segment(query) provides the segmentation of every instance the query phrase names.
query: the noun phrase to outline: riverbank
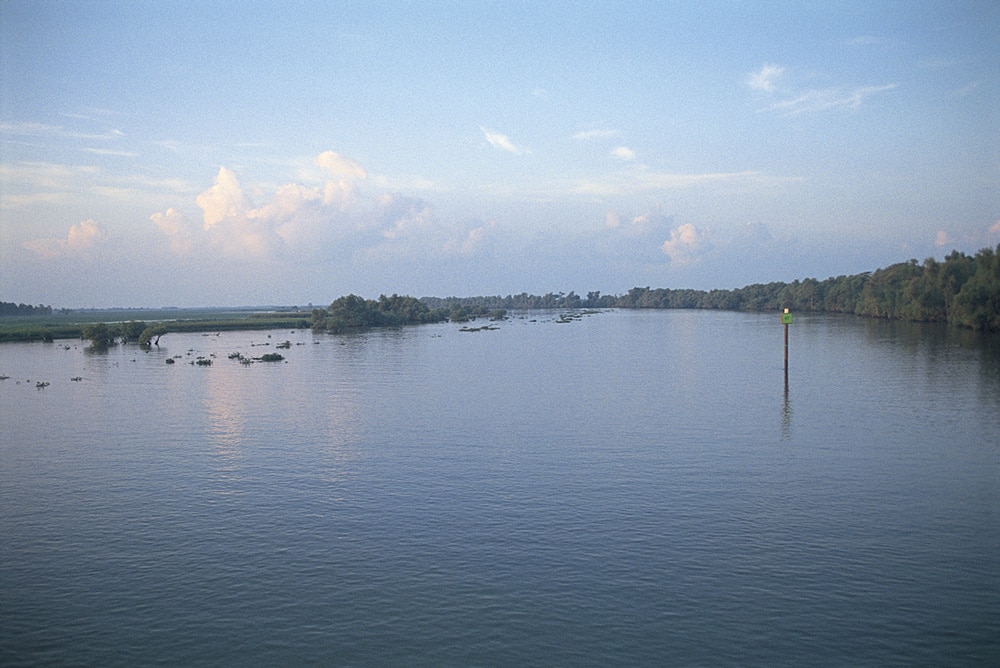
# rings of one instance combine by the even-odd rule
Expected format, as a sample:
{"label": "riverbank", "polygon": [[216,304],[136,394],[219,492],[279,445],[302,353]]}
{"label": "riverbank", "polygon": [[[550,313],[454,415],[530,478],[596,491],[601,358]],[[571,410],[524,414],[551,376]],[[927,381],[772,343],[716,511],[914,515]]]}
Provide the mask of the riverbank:
{"label": "riverbank", "polygon": [[51,315],[0,318],[0,342],[35,341],[53,341],[63,339],[80,339],[84,328],[98,323],[113,324],[139,322],[164,328],[167,333],[309,328],[311,312],[293,307],[272,310],[247,308],[243,309],[210,308],[198,309],[118,309],[84,310],[55,313]]}

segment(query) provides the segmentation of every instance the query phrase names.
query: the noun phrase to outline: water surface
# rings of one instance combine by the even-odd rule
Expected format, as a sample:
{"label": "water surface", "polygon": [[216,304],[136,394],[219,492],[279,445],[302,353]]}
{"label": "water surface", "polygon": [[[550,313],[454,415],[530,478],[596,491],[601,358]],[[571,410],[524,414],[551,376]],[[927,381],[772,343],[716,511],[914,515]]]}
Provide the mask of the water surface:
{"label": "water surface", "polygon": [[[0,345],[0,457],[0,663],[113,665],[213,663],[379,665],[905,664],[996,665],[1000,658],[1000,358],[996,340],[955,329],[829,316],[797,316],[792,328],[788,387],[782,371],[782,331],[777,316],[699,311],[608,311],[560,324],[553,313],[531,313],[502,322],[495,331],[462,332],[454,323],[342,336],[283,331],[168,335],[149,353],[130,345],[95,354],[76,341]],[[260,356],[287,339],[286,362],[243,365],[228,355]]]}

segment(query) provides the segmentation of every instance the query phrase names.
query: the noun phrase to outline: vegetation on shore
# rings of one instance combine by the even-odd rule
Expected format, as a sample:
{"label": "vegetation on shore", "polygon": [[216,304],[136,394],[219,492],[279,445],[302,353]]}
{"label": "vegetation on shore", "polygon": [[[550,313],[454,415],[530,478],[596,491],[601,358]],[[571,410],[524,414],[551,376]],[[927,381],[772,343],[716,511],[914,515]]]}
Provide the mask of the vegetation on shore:
{"label": "vegetation on shore", "polygon": [[1000,332],[1000,248],[994,249],[984,248],[972,257],[954,250],[941,263],[930,257],[921,264],[914,259],[871,272],[818,280],[812,278],[790,283],[778,282],[751,285],[731,290],[656,289],[636,287],[619,296],[589,292],[585,298],[573,292],[538,296],[525,293],[506,297],[428,298],[422,300],[432,308],[525,309],[586,308],[713,309],[755,311],[790,309],[794,311],[848,313],[871,317],[930,322],[942,322],[983,331]]}
{"label": "vegetation on shore", "polygon": [[35,306],[22,303],[4,302],[0,301],[0,317],[15,316],[44,316],[52,314],[52,307],[39,304]]}
{"label": "vegetation on shore", "polygon": [[104,320],[109,313],[99,311],[61,312],[46,317],[12,318],[0,320],[0,342],[23,341],[51,341],[57,339],[88,339],[100,347],[122,342],[138,343],[144,345],[157,343],[159,338],[169,333],[289,329],[304,329],[309,327],[309,313],[301,311],[250,312],[216,309],[202,309],[192,313],[190,318],[172,319],[165,317],[173,314],[173,309],[159,310],[117,310],[110,313],[129,316],[142,315],[158,317],[154,322],[134,319],[111,321]]}
{"label": "vegetation on shore", "polygon": [[314,309],[311,315],[311,326],[314,331],[337,333],[376,327],[393,327],[405,325],[439,322],[447,320],[449,312],[443,309],[431,309],[422,301],[412,297],[395,295],[391,297],[381,296],[378,301],[370,300],[351,294],[337,299],[329,307]]}
{"label": "vegetation on shore", "polygon": [[[871,272],[833,278],[756,284],[730,290],[703,290],[636,287],[621,295],[559,293],[477,297],[419,298],[395,295],[369,300],[352,294],[338,298],[328,307],[303,311],[295,309],[262,313],[241,311],[202,310],[203,317],[175,318],[162,317],[173,309],[149,312],[161,316],[152,322],[125,318],[107,323],[99,311],[78,312],[0,302],[4,316],[0,321],[0,342],[84,338],[101,347],[124,341],[152,345],[163,335],[174,332],[205,332],[231,330],[298,329],[312,328],[316,332],[340,333],[376,327],[390,327],[447,321],[464,322],[481,317],[503,319],[509,309],[647,308],[658,309],[682,308],[757,311],[788,309],[800,312],[852,313],[863,316],[915,321],[944,322],[981,331],[1000,332],[1000,244],[994,249],[984,248],[971,257],[955,250],[940,262],[930,257],[920,264],[915,259]],[[137,311],[120,311],[115,314],[132,315]]]}
{"label": "vegetation on shore", "polygon": [[313,309],[311,325],[313,330],[331,333],[338,333],[375,327],[392,327],[448,321],[463,322],[480,317],[488,317],[495,320],[503,319],[506,315],[505,309],[491,309],[481,305],[467,304],[454,304],[432,308],[428,304],[429,298],[420,299],[394,294],[389,298],[382,294],[378,300],[369,300],[352,294],[338,298],[326,309]]}

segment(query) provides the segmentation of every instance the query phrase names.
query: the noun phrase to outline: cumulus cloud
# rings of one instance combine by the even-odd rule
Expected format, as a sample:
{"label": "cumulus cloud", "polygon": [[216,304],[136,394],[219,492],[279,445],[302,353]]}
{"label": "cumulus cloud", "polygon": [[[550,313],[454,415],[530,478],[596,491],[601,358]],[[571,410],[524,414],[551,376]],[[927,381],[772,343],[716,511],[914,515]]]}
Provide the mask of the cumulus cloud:
{"label": "cumulus cloud", "polygon": [[694,225],[688,223],[671,230],[670,238],[663,243],[662,250],[670,258],[672,263],[676,265],[682,265],[689,264],[697,260],[699,256],[707,250],[708,244],[707,233],[698,231]]}
{"label": "cumulus cloud", "polygon": [[776,88],[777,79],[781,76],[785,68],[777,65],[765,64],[760,70],[749,75],[747,79],[747,84],[751,89],[767,92],[773,92]]}
{"label": "cumulus cloud", "polygon": [[385,194],[379,197],[376,209],[377,226],[384,240],[382,244],[369,249],[371,254],[384,255],[394,255],[412,254],[428,256],[471,256],[482,250],[488,243],[496,227],[495,222],[482,223],[478,221],[469,221],[463,224],[447,225],[441,221],[434,206],[422,199],[398,194]]}
{"label": "cumulus cloud", "polygon": [[510,140],[508,136],[488,130],[485,128],[480,128],[486,139],[493,147],[518,155],[522,155],[526,151],[522,148],[517,146]]}
{"label": "cumulus cloud", "polygon": [[988,230],[989,233],[994,234],[1000,234],[1000,219],[998,219]]}
{"label": "cumulus cloud", "polygon": [[221,167],[212,185],[197,196],[194,201],[201,210],[202,225],[190,220],[176,207],[150,216],[151,223],[168,239],[172,251],[180,255],[203,254],[249,260],[327,260],[335,256],[412,255],[425,256],[474,255],[488,244],[496,224],[475,222],[458,225],[444,225],[431,204],[419,198],[388,192],[374,198],[361,197],[355,182],[367,177],[364,169],[351,159],[330,151],[319,155],[313,162],[331,174],[331,179],[316,187],[293,183],[282,184],[263,202],[259,193],[252,197],[253,189],[245,191],[233,170]]}
{"label": "cumulus cloud", "polygon": [[355,181],[366,178],[365,170],[351,158],[329,151],[316,156],[314,162],[334,177],[319,187],[309,187],[294,183],[283,184],[262,204],[256,207],[240,184],[234,171],[226,167],[220,168],[211,187],[196,196],[195,202],[202,212],[202,224],[200,229],[175,208],[151,215],[151,221],[168,239],[175,254],[187,255],[200,248],[230,257],[249,259],[270,259],[288,251],[302,257],[314,257],[357,231],[372,226],[370,218],[358,208]]}
{"label": "cumulus cloud", "polygon": [[234,172],[222,166],[215,179],[214,186],[197,196],[196,203],[203,209],[204,227],[207,231],[224,219],[241,217],[245,209],[244,195]]}
{"label": "cumulus cloud", "polygon": [[494,220],[472,228],[467,231],[464,237],[448,239],[443,248],[446,254],[455,254],[463,256],[469,256],[473,255],[483,248],[489,241],[497,226]]}
{"label": "cumulus cloud", "polygon": [[103,241],[107,238],[106,232],[90,218],[70,228],[67,239],[66,244],[68,250],[74,252],[82,252]]}
{"label": "cumulus cloud", "polygon": [[398,240],[425,234],[429,231],[434,229],[437,219],[436,212],[430,204],[422,199],[393,194],[384,194],[378,200],[377,218],[383,237],[388,240]]}
{"label": "cumulus cloud", "polygon": [[673,221],[673,216],[665,215],[658,206],[651,210],[632,215],[623,214],[615,210],[609,210],[605,216],[605,224],[607,229],[615,231],[617,236],[621,238],[642,239],[646,242],[653,241],[653,245],[657,245],[669,229]]}
{"label": "cumulus cloud", "polygon": [[634,160],[636,156],[635,151],[625,146],[616,146],[611,152],[614,157],[624,161],[630,161]]}
{"label": "cumulus cloud", "polygon": [[105,241],[107,237],[106,231],[91,218],[71,226],[66,239],[47,238],[31,241],[24,244],[25,248],[49,259],[67,256],[84,256],[92,249]]}
{"label": "cumulus cloud", "polygon": [[631,265],[636,263],[649,267],[665,264],[668,260],[662,251],[663,239],[668,236],[674,224],[674,216],[665,214],[658,205],[648,210],[630,213],[618,210],[608,210],[605,214],[605,228],[600,238],[600,252],[622,265]]}
{"label": "cumulus cloud", "polygon": [[165,212],[153,214],[150,218],[154,225],[168,237],[172,250],[180,255],[188,255],[194,250],[196,230],[191,222],[180,212],[173,208],[168,208]]}
{"label": "cumulus cloud", "polygon": [[943,247],[952,242],[951,238],[949,236],[946,232],[942,230],[937,233],[936,237],[934,242],[936,247]]}
{"label": "cumulus cloud", "polygon": [[324,169],[335,177],[356,180],[362,180],[366,179],[367,175],[366,171],[354,160],[333,151],[326,151],[317,156],[314,161],[316,165]]}

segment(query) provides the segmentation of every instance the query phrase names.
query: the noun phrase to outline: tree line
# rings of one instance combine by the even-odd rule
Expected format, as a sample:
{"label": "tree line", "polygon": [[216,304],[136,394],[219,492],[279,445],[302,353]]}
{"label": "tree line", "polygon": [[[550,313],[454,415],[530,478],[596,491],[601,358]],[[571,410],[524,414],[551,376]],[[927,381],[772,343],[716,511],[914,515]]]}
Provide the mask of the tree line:
{"label": "tree line", "polygon": [[636,287],[621,295],[603,295],[599,292],[588,292],[585,298],[575,293],[551,293],[541,296],[527,294],[461,298],[422,298],[423,303],[434,309],[651,308],[656,309],[688,308],[755,311],[789,309],[795,311],[849,313],[871,317],[930,322],[945,322],[982,331],[1000,331],[1000,247],[999,243],[996,249],[984,248],[972,256],[954,250],[942,262],[928,257],[922,264],[913,259],[870,272],[828,278],[822,281],[812,278],[785,283],[754,284],[735,289],[702,290]]}
{"label": "tree line", "polygon": [[162,324],[147,325],[145,322],[132,320],[127,322],[109,324],[105,323],[95,323],[82,326],[81,337],[90,341],[94,347],[105,348],[114,345],[119,341],[124,344],[134,342],[144,346],[157,345],[160,337],[167,333],[167,327]]}
{"label": "tree line", "polygon": [[394,294],[390,297],[381,294],[378,300],[370,300],[351,294],[337,299],[328,308],[313,309],[311,324],[314,331],[339,333],[376,327],[393,327],[449,321],[463,322],[480,317],[488,317],[495,320],[503,319],[506,315],[504,308],[492,309],[483,304],[458,303],[454,300],[448,304],[429,298],[420,299]]}
{"label": "tree line", "polygon": [[[848,313],[871,317],[932,322],[944,322],[983,331],[1000,332],[1000,243],[995,249],[985,248],[971,256],[954,250],[940,262],[930,257],[920,264],[914,259],[871,272],[827,278],[753,284],[741,288],[706,290],[635,287],[620,295],[603,295],[599,292],[588,292],[586,298],[573,292],[470,297],[439,297],[380,296],[378,300],[369,300],[352,294],[338,298],[329,307],[313,309],[308,320],[298,314],[281,319],[173,322],[152,324],[136,321],[85,325],[76,330],[98,347],[106,347],[120,341],[151,345],[168,331],[206,331],[218,329],[256,329],[291,326],[336,333],[375,327],[391,327],[448,321],[461,322],[479,317],[502,319],[508,310],[604,308],[669,309],[677,308],[757,311],[789,309],[794,311]],[[0,302],[0,315],[51,315],[51,307]],[[54,329],[38,329],[10,334],[5,340],[53,339]]]}
{"label": "tree line", "polygon": [[443,309],[431,309],[427,304],[413,297],[394,295],[388,297],[381,295],[378,301],[365,299],[353,294],[337,298],[329,307],[313,309],[311,313],[311,326],[314,331],[337,333],[368,328],[439,322],[448,319],[448,311]]}
{"label": "tree line", "polygon": [[44,316],[51,315],[53,311],[51,306],[47,306],[40,304],[36,306],[21,303],[5,302],[0,301],[0,317],[17,316]]}

